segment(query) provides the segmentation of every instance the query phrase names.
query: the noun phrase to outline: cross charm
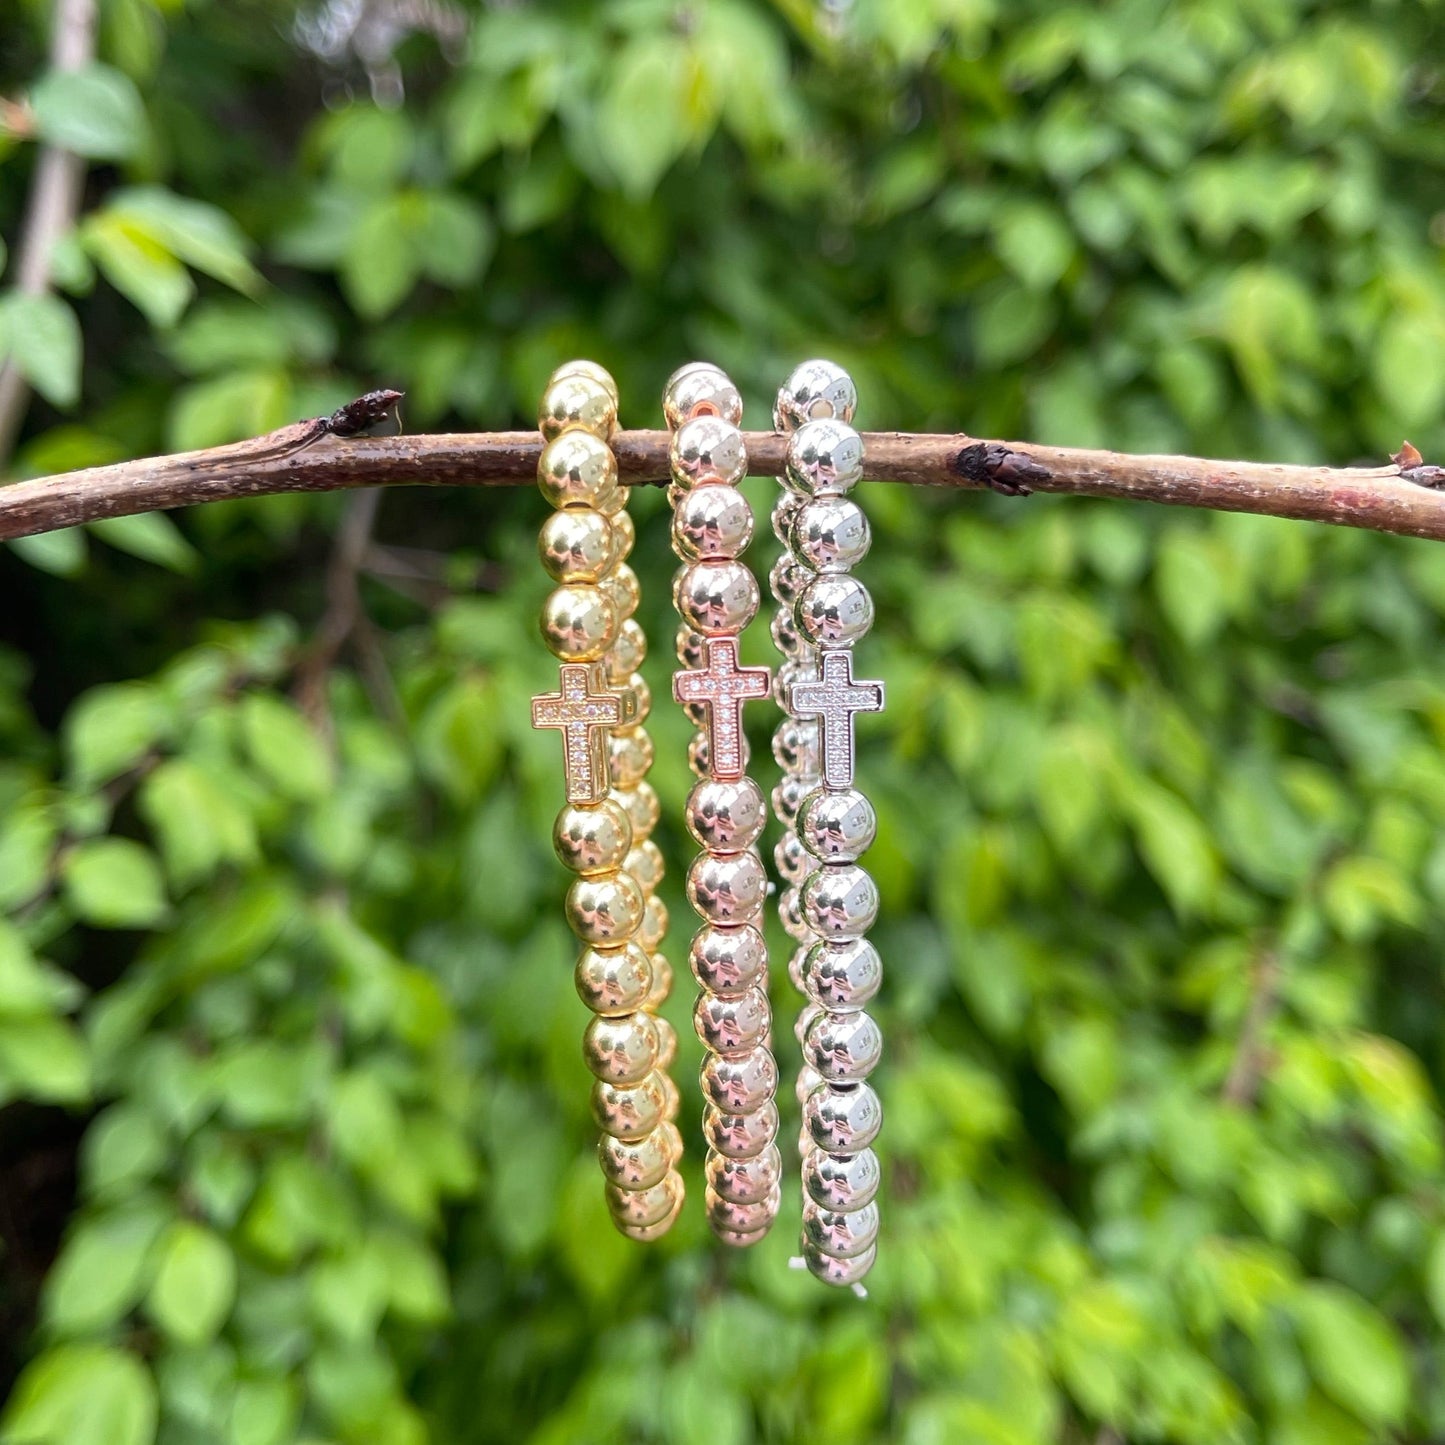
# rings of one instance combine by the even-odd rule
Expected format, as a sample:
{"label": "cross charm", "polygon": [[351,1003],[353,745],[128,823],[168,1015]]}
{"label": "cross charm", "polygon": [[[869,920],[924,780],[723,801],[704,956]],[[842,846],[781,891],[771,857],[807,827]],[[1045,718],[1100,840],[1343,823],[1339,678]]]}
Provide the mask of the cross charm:
{"label": "cross charm", "polygon": [[705,703],[707,708],[709,774],[717,780],[736,781],[744,775],[741,711],[744,701],[768,696],[771,689],[771,669],[765,666],[738,667],[736,637],[717,637],[706,640],[707,667],[676,672],[673,678],[673,695],[679,703]]}
{"label": "cross charm", "polygon": [[532,700],[532,726],[538,729],[555,728],[563,732],[566,798],[569,803],[594,804],[606,797],[610,784],[606,738],[607,731],[625,721],[626,705],[622,695],[606,689],[600,663],[562,663],[559,669],[560,692],[536,695]]}
{"label": "cross charm", "polygon": [[854,714],[860,712],[881,712],[884,706],[884,686],[882,682],[853,682],[850,650],[828,650],[821,653],[821,676],[818,680],[793,683],[788,700],[788,709],[795,717],[818,717],[821,723],[824,783],[831,788],[851,788],[854,776]]}

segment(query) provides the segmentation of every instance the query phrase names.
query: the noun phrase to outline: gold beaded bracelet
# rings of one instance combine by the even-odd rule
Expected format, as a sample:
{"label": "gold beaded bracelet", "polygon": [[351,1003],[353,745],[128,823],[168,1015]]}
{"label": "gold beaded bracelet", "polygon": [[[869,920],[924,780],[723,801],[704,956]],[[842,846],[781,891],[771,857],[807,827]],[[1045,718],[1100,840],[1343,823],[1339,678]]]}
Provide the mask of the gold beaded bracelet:
{"label": "gold beaded bracelet", "polygon": [[560,663],[558,690],[532,698],[532,726],[559,730],[563,734],[566,802],[558,816],[552,840],[559,860],[576,875],[565,902],[568,919],[583,947],[574,972],[577,992],[595,1015],[584,1036],[584,1058],[594,1077],[591,1108],[602,1134],[598,1149],[611,1217],[622,1234],[639,1241],[655,1240],[670,1228],[682,1208],[684,1186],[676,1167],[683,1149],[676,1123],[679,1093],[666,1071],[676,1052],[676,1033],[656,1012],[670,991],[672,969],[659,950],[667,925],[666,909],[654,893],[663,871],[661,854],[649,838],[660,814],[656,794],[646,780],[654,748],[643,726],[652,703],[639,671],[647,640],[633,616],[638,602],[636,577],[625,562],[635,535],[609,441],[617,422],[617,390],[610,375],[594,364],[577,360],[552,373],[538,418],[545,444],[538,468],[539,489],[556,510],[541,529],[538,552],[556,585],[542,608],[542,637]]}

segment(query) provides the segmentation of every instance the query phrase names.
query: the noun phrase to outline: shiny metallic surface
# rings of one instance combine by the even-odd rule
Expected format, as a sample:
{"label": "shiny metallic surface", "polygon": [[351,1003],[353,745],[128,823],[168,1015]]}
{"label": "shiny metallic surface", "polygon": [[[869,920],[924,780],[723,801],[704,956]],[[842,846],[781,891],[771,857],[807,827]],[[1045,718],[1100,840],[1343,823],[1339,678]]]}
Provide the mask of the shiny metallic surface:
{"label": "shiny metallic surface", "polygon": [[736,1056],[709,1054],[705,1057],[700,1074],[700,1080],[705,1100],[724,1113],[751,1114],[775,1096],[778,1080],[777,1066],[766,1046],[760,1045],[749,1053]]}
{"label": "shiny metallic surface", "polygon": [[834,419],[809,420],[790,437],[786,459],[786,483],[792,490],[802,496],[841,495],[849,491],[861,479],[863,471],[863,444],[860,436],[850,425]]}
{"label": "shiny metallic surface", "polygon": [[870,1203],[854,1211],[840,1212],[823,1208],[810,1198],[803,1204],[803,1238],[833,1259],[849,1259],[863,1253],[876,1242],[879,1226],[879,1213],[876,1204]]}
{"label": "shiny metallic surface", "polygon": [[[798,1012],[795,1018],[793,1029],[795,1039],[801,1048],[810,1028],[819,1017],[823,1016],[824,1011],[817,1005],[808,1001]],[[811,1068],[811,1062],[805,1051],[804,1058]],[[820,1078],[827,1077],[820,1074]]]}
{"label": "shiny metallic surface", "polygon": [[706,926],[698,931],[691,944],[688,963],[701,989],[723,996],[735,996],[766,983],[768,964],[767,948],[762,935],[755,926]]}
{"label": "shiny metallic surface", "polygon": [[646,899],[642,924],[637,932],[636,941],[651,955],[660,946],[666,933],[669,915],[665,903],[654,893]]}
{"label": "shiny metallic surface", "polygon": [[[710,740],[705,732],[699,732],[689,741],[688,760],[690,770],[699,778],[712,776]],[[746,771],[750,762],[751,752],[746,736],[740,736],[738,740],[739,744],[739,759],[742,770]]]}
{"label": "shiny metallic surface", "polygon": [[866,1011],[858,1010],[835,1014],[821,1010],[809,1023],[803,1041],[803,1050],[806,1061],[830,1084],[852,1084],[863,1081],[876,1066],[882,1054],[882,1035],[876,1022]]}
{"label": "shiny metallic surface", "polygon": [[[672,965],[666,956],[660,952],[654,951],[649,954],[652,973],[652,986],[643,1004],[644,1009],[654,1013],[658,1010],[671,994],[673,979]],[[660,1066],[667,1067],[670,1059]],[[643,936],[640,930],[639,939]]]}
{"label": "shiny metallic surface", "polygon": [[783,1169],[781,1153],[775,1144],[750,1157],[739,1159],[720,1154],[710,1156],[704,1168],[707,1188],[721,1199],[735,1204],[750,1205],[767,1203],[779,1189]]}
{"label": "shiny metallic surface", "polygon": [[800,887],[789,887],[780,891],[778,897],[778,909],[779,919],[787,935],[798,943],[810,943],[813,937],[803,912],[801,892]]}
{"label": "shiny metallic surface", "polygon": [[771,798],[774,814],[785,827],[794,827],[802,804],[816,786],[816,781],[796,774],[785,774],[772,791]]}
{"label": "shiny metallic surface", "polygon": [[870,1147],[851,1155],[835,1155],[816,1148],[808,1151],[804,1157],[802,1172],[804,1188],[808,1196],[822,1209],[847,1212],[859,1209],[874,1201],[881,1182],[881,1168],[877,1154]]}
{"label": "shiny metallic surface", "polygon": [[[635,525],[630,515],[624,508],[608,516],[612,526],[613,553],[612,564],[616,565],[626,560],[631,553],[635,544],[636,536]],[[626,488],[618,489],[626,495]]]}
{"label": "shiny metallic surface", "polygon": [[693,630],[709,638],[735,635],[748,625],[757,614],[761,599],[757,583],[749,567],[734,558],[690,563],[681,576],[675,598],[677,608],[684,622]]}
{"label": "shiny metallic surface", "polygon": [[620,947],[584,948],[579,957],[574,972],[574,985],[584,1004],[596,1014],[614,1017],[630,1014],[645,1006],[653,986],[653,968],[648,954],[637,942],[628,942]]}
{"label": "shiny metallic surface", "polygon": [[596,383],[606,390],[615,405],[618,401],[618,389],[615,381],[605,368],[594,362],[583,359],[575,359],[564,363],[556,367],[548,379],[548,388],[564,379],[579,376]]}
{"label": "shiny metallic surface", "polygon": [[859,1284],[872,1267],[876,1259],[877,1249],[876,1243],[854,1257],[843,1259],[835,1258],[825,1253],[810,1241],[805,1240],[802,1247],[802,1254],[809,1272],[823,1283],[838,1287],[850,1287]]}
{"label": "shiny metallic surface", "polygon": [[632,617],[640,604],[640,586],[635,572],[625,563],[618,563],[609,575],[598,584],[606,597],[612,602],[619,619],[625,620]]}
{"label": "shiny metallic surface", "polygon": [[870,875],[856,864],[828,864],[820,868],[806,880],[801,890],[803,919],[818,937],[833,940],[859,938],[871,928],[876,920],[879,904],[877,887]]}
{"label": "shiny metallic surface", "polygon": [[588,1068],[599,1080],[618,1085],[633,1085],[639,1083],[651,1073],[657,1062],[659,1042],[655,1021],[650,1014],[640,1012],[624,1017],[595,1017],[584,1033],[583,1056]]}
{"label": "shiny metallic surface", "polygon": [[826,496],[809,499],[794,514],[790,540],[792,550],[798,561],[815,572],[824,573],[847,571],[867,555],[871,544],[871,534],[867,518],[858,504],[845,497]]}
{"label": "shiny metallic surface", "polygon": [[753,513],[745,497],[734,487],[708,482],[697,486],[680,499],[673,516],[672,536],[675,549],[683,557],[692,560],[707,558],[736,558],[747,548],[752,538],[754,527]]}
{"label": "shiny metallic surface", "polygon": [[803,1101],[804,1125],[816,1145],[830,1153],[853,1154],[871,1145],[881,1128],[883,1117],[881,1102],[870,1085],[864,1083],[840,1088],[822,1084],[811,1091]]}
{"label": "shiny metallic surface", "polygon": [[783,770],[807,774],[816,773],[820,762],[820,727],[815,719],[786,718],[775,730],[772,743],[773,755]]}
{"label": "shiny metallic surface", "polygon": [[624,858],[622,866],[634,879],[647,897],[651,896],[665,874],[665,864],[663,856],[656,843],[649,839],[633,847]]}
{"label": "shiny metallic surface", "polygon": [[606,1197],[612,1217],[619,1227],[642,1228],[655,1225],[672,1216],[682,1197],[682,1182],[676,1174],[669,1174],[656,1184],[643,1189],[631,1190],[612,1184],[606,1185]]}
{"label": "shiny metallic surface", "polygon": [[721,1054],[738,1054],[750,1052],[766,1040],[771,1022],[771,1014],[768,999],[761,989],[755,988],[739,994],[725,996],[700,993],[694,1011],[694,1024],[698,1036],[706,1048]]}
{"label": "shiny metallic surface", "polygon": [[800,632],[816,645],[822,647],[841,647],[853,644],[868,633],[874,622],[874,605],[867,588],[854,577],[844,574],[823,573],[816,576],[804,587],[795,606],[795,618]]}
{"label": "shiny metallic surface", "polygon": [[657,1035],[658,1043],[656,1061],[656,1067],[662,1071],[668,1071],[676,1060],[678,1037],[675,1029],[668,1020],[657,1015],[653,1020]]}
{"label": "shiny metallic surface", "polygon": [[695,784],[687,801],[684,816],[688,830],[699,846],[713,853],[737,853],[749,848],[759,840],[768,820],[767,805],[760,788],[751,778],[744,777],[733,781],[704,778]]}
{"label": "shiny metallic surface", "polygon": [[798,812],[797,831],[802,844],[812,856],[823,862],[854,862],[871,846],[876,836],[876,814],[871,803],[863,793],[854,787],[839,791],[818,790],[805,799]]}
{"label": "shiny metallic surface", "polygon": [[737,853],[718,854],[702,853],[695,858],[689,869],[686,886],[688,900],[696,912],[707,922],[715,924],[747,923],[759,914],[767,895],[767,875],[761,859],[755,850],[748,849]]}
{"label": "shiny metallic surface", "polygon": [[591,1097],[592,1111],[596,1123],[603,1132],[626,1141],[639,1141],[664,1122],[667,1094],[662,1075],[654,1072],[637,1085],[620,1087],[601,1080],[594,1082]]}
{"label": "shiny metallic surface", "polygon": [[804,657],[810,644],[802,636],[797,627],[796,620],[790,609],[778,609],[774,614],[769,623],[770,635],[776,648],[783,657],[790,660]]}
{"label": "shiny metallic surface", "polygon": [[[673,433],[669,447],[669,461],[673,481],[684,492],[708,483],[735,486],[746,474],[747,456],[742,434],[736,425],[718,416],[700,415],[683,422]],[[679,502],[678,515],[683,510]]]}
{"label": "shiny metallic surface", "polygon": [[674,1175],[678,1180],[677,1197],[671,1213],[655,1224],[644,1227],[631,1226],[620,1223],[614,1218],[614,1223],[620,1233],[633,1242],[642,1243],[649,1243],[661,1238],[669,1231],[681,1213],[684,1201],[685,1189],[679,1176]]}
{"label": "shiny metallic surface", "polygon": [[551,440],[570,429],[579,429],[605,441],[612,436],[617,424],[617,403],[615,385],[609,387],[596,378],[573,370],[560,376],[547,387],[539,407],[539,427],[544,438]]}
{"label": "shiny metallic surface", "polygon": [[811,1000],[833,1013],[848,1013],[865,1007],[877,994],[881,985],[883,972],[881,959],[875,946],[865,938],[844,941],[816,943],[807,950],[802,961],[802,985]]}
{"label": "shiny metallic surface", "polygon": [[574,510],[559,510],[546,519],[539,534],[538,548],[543,567],[554,580],[560,583],[597,583],[612,564],[617,545],[612,522],[595,509],[582,507]]}
{"label": "shiny metallic surface", "polygon": [[632,844],[631,826],[623,807],[608,797],[596,803],[567,805],[559,812],[554,826],[553,837],[554,850],[560,862],[574,874],[593,877],[619,868]]}
{"label": "shiny metallic surface", "polygon": [[728,1199],[715,1190],[709,1189],[705,1192],[706,1210],[709,1223],[721,1242],[747,1246],[757,1242],[766,1232],[776,1218],[781,1202],[781,1189],[775,1186],[765,1198],[751,1203],[742,1203]]}
{"label": "shiny metallic surface", "polygon": [[609,767],[612,787],[622,789],[632,788],[643,781],[654,760],[655,747],[649,734],[643,728],[637,727],[620,734],[615,733],[609,741]]}
{"label": "shiny metallic surface", "polygon": [[775,1139],[780,1124],[776,1104],[769,1099],[755,1111],[745,1114],[731,1113],[707,1103],[703,1109],[702,1128],[705,1141],[709,1149],[730,1158],[743,1159],[754,1157],[769,1146]]}
{"label": "shiny metallic surface", "polygon": [[637,622],[629,618],[622,623],[617,637],[605,659],[609,677],[615,683],[626,683],[630,675],[638,670],[647,655],[647,644],[645,635]]}
{"label": "shiny metallic surface", "polygon": [[835,363],[822,359],[812,359],[802,363],[791,372],[779,391],[773,413],[774,431],[789,433],[811,420],[833,418],[846,422],[852,420],[858,401],[856,388],[850,375]]}
{"label": "shiny metallic surface", "polygon": [[603,1133],[598,1144],[598,1155],[604,1178],[610,1183],[627,1190],[645,1189],[660,1182],[681,1156],[682,1141],[675,1126],[665,1121],[642,1139],[627,1142]]}
{"label": "shiny metallic surface", "polygon": [[618,871],[611,874],[576,879],[568,890],[565,907],[569,922],[579,939],[590,945],[622,944],[638,931],[644,916],[645,898],[638,884],[626,873]]}
{"label": "shiny metallic surface", "polygon": [[786,546],[790,544],[792,524],[798,510],[803,500],[786,490],[780,493],[772,508],[770,519],[773,532],[778,541]]}
{"label": "shiny metallic surface", "polygon": [[707,638],[684,622],[680,624],[675,641],[675,655],[685,669],[698,669],[705,665]]}
{"label": "shiny metallic surface", "polygon": [[795,603],[802,590],[810,579],[810,574],[785,553],[773,565],[769,573],[769,589],[778,602],[788,605]]}
{"label": "shiny metallic surface", "polygon": [[715,415],[737,427],[742,418],[742,398],[736,387],[721,369],[707,362],[691,362],[677,369],[667,381],[663,396],[663,410],[669,429],[676,430],[682,423],[695,416]]}
{"label": "shiny metallic surface", "polygon": [[798,834],[789,828],[781,836],[774,849],[774,865],[779,876],[786,884],[799,885],[815,865],[813,860],[805,849]]}
{"label": "shiny metallic surface", "polygon": [[556,588],[544,602],[540,625],[543,639],[554,656],[566,662],[585,662],[599,659],[616,639],[621,620],[614,605],[596,584],[577,583]]}
{"label": "shiny metallic surface", "polygon": [[545,499],[555,508],[590,508],[606,514],[620,497],[616,459],[606,442],[585,431],[576,430],[564,433],[548,443],[542,450],[538,468],[539,487]]}
{"label": "shiny metallic surface", "polygon": [[630,789],[613,789],[608,796],[621,805],[629,817],[634,843],[649,837],[655,828],[660,816],[660,803],[654,790],[649,783],[643,782]]}

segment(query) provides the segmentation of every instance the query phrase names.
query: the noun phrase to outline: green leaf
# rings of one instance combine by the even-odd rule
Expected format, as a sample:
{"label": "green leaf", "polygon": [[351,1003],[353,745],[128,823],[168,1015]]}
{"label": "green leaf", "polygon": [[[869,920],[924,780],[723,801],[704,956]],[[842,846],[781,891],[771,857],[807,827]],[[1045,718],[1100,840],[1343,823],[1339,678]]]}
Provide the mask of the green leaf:
{"label": "green leaf", "polygon": [[1018,202],[1002,206],[995,220],[995,245],[1001,261],[1031,290],[1044,290],[1056,285],[1071,265],[1075,255],[1075,244],[1072,234],[1060,215],[1050,206],[1037,202]]}
{"label": "green leaf", "polygon": [[182,575],[193,575],[199,564],[199,555],[169,518],[159,513],[143,513],[131,516],[110,518],[90,523],[90,530],[108,544]]}
{"label": "green leaf", "polygon": [[0,1096],[7,1098],[23,1097],[50,1103],[76,1104],[88,1100],[91,1086],[90,1059],[84,1041],[71,1023],[57,1017],[0,1020]]}
{"label": "green leaf", "polygon": [[677,37],[654,33],[630,41],[609,67],[609,80],[596,117],[599,142],[625,193],[639,200],[650,196],[665,171],[684,152],[690,140],[686,89],[691,64],[687,45]]}
{"label": "green leaf", "polygon": [[243,738],[250,757],[260,772],[285,795],[302,800],[316,800],[330,791],[333,779],[333,767],[320,737],[295,708],[273,694],[251,693],[242,701],[240,712]]}
{"label": "green leaf", "polygon": [[291,1380],[263,1379],[242,1381],[237,1386],[232,1406],[228,1445],[289,1445],[299,1417],[301,1405],[298,1388]]}
{"label": "green leaf", "polygon": [[0,1020],[43,1017],[57,1010],[74,1007],[83,991],[75,981],[37,962],[21,932],[5,920],[0,919]]}
{"label": "green leaf", "polygon": [[253,295],[265,285],[249,258],[251,243],[233,219],[217,206],[179,195],[161,186],[120,190],[111,197],[106,211],[134,230],[146,235],[173,257],[238,291]]}
{"label": "green leaf", "polygon": [[124,160],[134,155],[146,141],[146,118],[140,96],[133,82],[123,73],[105,64],[93,63],[81,70],[49,72],[30,92],[39,135],[45,141],[93,160]]}
{"label": "green leaf", "polygon": [[1227,606],[1220,562],[1204,538],[1175,528],[1168,533],[1161,544],[1156,565],[1155,582],[1161,605],[1173,628],[1190,647],[1199,648],[1214,638],[1226,620]]}
{"label": "green leaf", "polygon": [[98,927],[119,928],[147,928],[161,921],[168,911],[160,870],[152,854],[134,841],[115,838],[87,840],[70,849],[61,865],[68,901],[82,920]]}
{"label": "green leaf", "polygon": [[77,789],[90,790],[131,769],[170,734],[173,719],[158,689],[146,683],[123,683],[91,689],[74,704],[65,720],[64,737],[70,777]]}
{"label": "green leaf", "polygon": [[231,1250],[217,1234],[191,1221],[177,1221],[159,1246],[159,1261],[147,1301],[148,1313],[172,1339],[190,1346],[206,1343],[216,1335],[233,1307],[236,1291],[236,1262]]}
{"label": "green leaf", "polygon": [[24,561],[40,570],[65,578],[75,577],[83,570],[87,557],[84,533],[79,526],[27,537],[13,539],[8,544]]}
{"label": "green leaf", "polygon": [[458,289],[472,283],[479,277],[490,258],[494,245],[494,229],[485,212],[474,202],[462,196],[441,193],[428,197],[423,221],[416,238],[417,252],[426,275],[440,284]]}
{"label": "green leaf", "polygon": [[1401,1424],[1410,1398],[1411,1380],[1409,1365],[1399,1338],[1388,1320],[1357,1294],[1341,1286],[1325,1282],[1311,1282],[1295,1306],[1297,1327],[1311,1373],[1326,1393],[1372,1426],[1385,1427]]}
{"label": "green leaf", "polygon": [[60,408],[72,407],[79,398],[83,344],[79,324],[70,306],[55,294],[28,294],[12,291],[0,298],[0,350],[47,401]]}
{"label": "green leaf", "polygon": [[154,1209],[117,1209],[81,1223],[68,1239],[46,1280],[43,1310],[47,1325],[64,1337],[100,1332],[119,1322],[138,1303],[151,1276],[153,1247],[164,1220]]}
{"label": "green leaf", "polygon": [[40,1355],[23,1372],[0,1422],[0,1439],[8,1445],[153,1445],[158,1413],[155,1387],[149,1372],[132,1354],[103,1345],[61,1345]]}
{"label": "green leaf", "polygon": [[1132,814],[1138,845],[1148,869],[1163,887],[1177,913],[1187,915],[1199,912],[1213,897],[1219,881],[1218,861],[1208,834],[1195,813],[1175,795],[1154,784],[1138,780],[1128,801]]}
{"label": "green leaf", "polygon": [[184,266],[147,229],[115,213],[103,212],[90,216],[84,224],[82,236],[87,253],[95,260],[106,279],[144,314],[153,326],[164,328],[175,324],[195,294],[194,282]]}
{"label": "green leaf", "polygon": [[226,788],[224,780],[188,758],[175,758],[160,765],[147,777],[139,796],[140,811],[157,833],[168,876],[179,890],[211,876],[224,863],[250,864],[259,856],[255,825],[250,810]]}
{"label": "green leaf", "polygon": [[425,204],[416,198],[403,195],[383,197],[373,204],[352,231],[341,266],[340,279],[349,301],[364,318],[375,319],[389,314],[410,294],[421,274],[424,264],[415,233]]}
{"label": "green leaf", "polygon": [[133,1192],[136,1186],[153,1178],[169,1160],[169,1143],[162,1123],[146,1109],[130,1104],[116,1104],[105,1110],[87,1131],[82,1145],[83,1179],[89,1195],[100,1198]]}

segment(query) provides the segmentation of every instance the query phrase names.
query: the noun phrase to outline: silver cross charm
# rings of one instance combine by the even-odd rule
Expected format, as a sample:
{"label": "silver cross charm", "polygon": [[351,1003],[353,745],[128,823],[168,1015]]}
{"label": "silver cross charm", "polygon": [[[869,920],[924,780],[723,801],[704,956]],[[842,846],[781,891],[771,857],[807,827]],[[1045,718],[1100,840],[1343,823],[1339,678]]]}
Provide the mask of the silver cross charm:
{"label": "silver cross charm", "polygon": [[796,718],[818,717],[821,723],[824,783],[831,789],[850,788],[854,777],[854,714],[860,712],[881,712],[884,707],[884,684],[879,681],[853,681],[850,650],[825,650],[821,655],[821,676],[817,681],[795,682],[790,689],[787,708]]}

